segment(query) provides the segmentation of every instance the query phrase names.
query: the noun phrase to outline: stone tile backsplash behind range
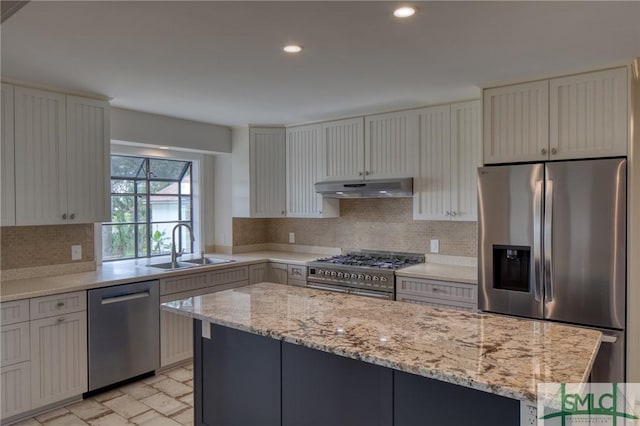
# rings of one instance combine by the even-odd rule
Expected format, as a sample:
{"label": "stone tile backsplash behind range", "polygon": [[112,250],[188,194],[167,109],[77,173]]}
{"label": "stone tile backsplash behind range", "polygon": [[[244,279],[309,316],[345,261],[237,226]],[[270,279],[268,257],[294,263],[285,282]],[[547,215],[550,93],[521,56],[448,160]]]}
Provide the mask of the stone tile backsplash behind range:
{"label": "stone tile backsplash behind range", "polygon": [[475,257],[477,253],[477,222],[431,221],[414,221],[412,217],[412,199],[397,198],[393,199],[375,199],[341,200],[341,214],[340,218],[321,219],[286,218],[280,219],[255,219],[233,218],[233,246],[268,243],[287,244],[289,232],[295,232],[296,244],[314,246],[337,247],[351,249],[372,249],[429,253],[429,239],[440,239],[440,254]]}

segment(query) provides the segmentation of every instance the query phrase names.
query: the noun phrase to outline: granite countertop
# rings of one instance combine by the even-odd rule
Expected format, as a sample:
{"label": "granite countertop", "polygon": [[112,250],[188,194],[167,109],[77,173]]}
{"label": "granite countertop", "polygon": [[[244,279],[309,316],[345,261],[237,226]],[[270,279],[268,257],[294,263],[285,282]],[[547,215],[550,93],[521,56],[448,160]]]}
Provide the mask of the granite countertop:
{"label": "granite countertop", "polygon": [[[205,254],[206,257],[229,259],[235,262],[169,271],[149,267],[148,263],[160,263],[170,261],[169,256],[156,258],[121,261],[104,263],[94,271],[46,277],[42,277],[2,281],[0,288],[0,301],[4,302],[28,298],[89,289],[140,281],[165,278],[166,277],[223,269],[260,263],[268,261],[304,265],[308,262],[321,257],[326,257],[326,254],[276,251],[259,251],[250,253],[234,254]],[[180,261],[201,257],[200,256],[184,256]]]}
{"label": "granite countertop", "polygon": [[543,382],[586,382],[600,345],[601,332],[540,321],[528,320],[488,314],[471,313],[368,298],[271,283],[261,283],[236,289],[164,303],[162,309],[210,322],[414,374],[533,403],[536,399],[536,384]]}
{"label": "granite countertop", "polygon": [[396,276],[401,276],[422,278],[472,284],[477,284],[478,280],[477,266],[466,266],[449,264],[429,263],[422,263],[416,265],[400,269],[395,272]]}

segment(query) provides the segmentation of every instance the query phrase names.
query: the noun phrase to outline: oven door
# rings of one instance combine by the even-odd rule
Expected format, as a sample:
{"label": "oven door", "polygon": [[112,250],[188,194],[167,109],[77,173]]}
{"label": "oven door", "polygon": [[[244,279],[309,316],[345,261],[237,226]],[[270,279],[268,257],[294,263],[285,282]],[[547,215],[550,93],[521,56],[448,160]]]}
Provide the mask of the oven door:
{"label": "oven door", "polygon": [[389,300],[393,300],[393,293],[384,292],[372,291],[344,286],[325,284],[327,283],[321,283],[310,281],[307,282],[307,287],[320,290],[330,291],[344,293],[348,294],[352,294],[380,299]]}

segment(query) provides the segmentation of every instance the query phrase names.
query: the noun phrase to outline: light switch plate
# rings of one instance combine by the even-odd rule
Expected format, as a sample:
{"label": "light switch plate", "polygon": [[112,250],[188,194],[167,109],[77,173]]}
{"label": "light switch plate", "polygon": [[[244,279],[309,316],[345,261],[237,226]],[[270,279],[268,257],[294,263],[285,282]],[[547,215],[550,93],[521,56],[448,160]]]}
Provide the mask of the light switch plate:
{"label": "light switch plate", "polygon": [[293,244],[294,242],[295,244],[295,233],[293,232],[289,232],[289,243]]}
{"label": "light switch plate", "polygon": [[82,246],[80,245],[72,245],[71,248],[71,259],[75,261],[76,260],[81,260],[82,258]]}
{"label": "light switch plate", "polygon": [[431,239],[433,240],[430,240],[430,252],[433,253],[439,253],[439,240],[435,239]]}

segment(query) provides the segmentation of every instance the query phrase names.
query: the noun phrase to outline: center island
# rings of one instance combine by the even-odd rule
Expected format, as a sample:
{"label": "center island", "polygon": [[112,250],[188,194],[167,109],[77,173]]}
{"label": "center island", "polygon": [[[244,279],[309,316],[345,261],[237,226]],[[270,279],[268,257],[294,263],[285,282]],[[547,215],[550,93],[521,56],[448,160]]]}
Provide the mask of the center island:
{"label": "center island", "polygon": [[195,421],[197,425],[234,426],[418,426],[477,425],[520,426],[522,404],[536,405],[536,384],[546,382],[573,383],[587,381],[600,345],[601,332],[547,322],[429,307],[271,283],[260,284],[164,303],[162,309],[194,318],[194,361]]}

